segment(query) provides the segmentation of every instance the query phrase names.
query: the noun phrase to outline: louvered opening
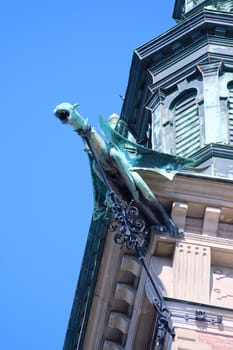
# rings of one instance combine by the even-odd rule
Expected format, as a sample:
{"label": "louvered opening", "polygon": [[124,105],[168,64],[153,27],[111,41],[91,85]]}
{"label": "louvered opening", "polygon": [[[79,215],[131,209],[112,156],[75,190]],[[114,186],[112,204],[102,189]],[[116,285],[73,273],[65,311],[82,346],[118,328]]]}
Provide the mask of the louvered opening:
{"label": "louvered opening", "polygon": [[229,95],[228,104],[228,113],[229,121],[228,119],[229,125],[229,144],[232,145],[233,145],[233,82],[232,82],[228,84]]}
{"label": "louvered opening", "polygon": [[175,127],[176,154],[187,157],[199,149],[200,145],[200,122],[198,112],[198,107],[196,103],[196,93],[194,91],[190,93],[185,95],[177,101],[174,107]]}

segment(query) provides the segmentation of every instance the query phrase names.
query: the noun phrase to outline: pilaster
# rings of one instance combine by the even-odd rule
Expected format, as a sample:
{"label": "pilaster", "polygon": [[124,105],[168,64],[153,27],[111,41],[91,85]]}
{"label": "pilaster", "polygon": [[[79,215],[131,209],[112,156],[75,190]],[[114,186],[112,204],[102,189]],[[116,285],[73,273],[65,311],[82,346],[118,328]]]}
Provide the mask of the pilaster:
{"label": "pilaster", "polygon": [[160,88],[158,90],[151,100],[147,104],[146,109],[151,111],[152,121],[152,148],[156,150],[164,149],[165,145],[161,144],[163,143],[161,142],[166,143],[167,138],[169,138],[169,135],[167,135],[167,128],[165,127],[168,122],[166,113],[165,112],[164,107],[164,103],[165,95]]}
{"label": "pilaster", "polygon": [[177,242],[175,248],[173,264],[174,284],[174,297],[178,299],[197,301],[203,303],[209,303],[210,270],[210,249],[209,247],[196,244],[190,244],[183,242]]}
{"label": "pilaster", "polygon": [[203,86],[204,108],[204,131],[205,129],[204,143],[207,144],[217,142],[228,143],[227,118],[221,118],[220,103],[219,80],[219,73],[222,63],[223,62],[213,62],[215,63],[199,64],[198,66],[203,78]]}

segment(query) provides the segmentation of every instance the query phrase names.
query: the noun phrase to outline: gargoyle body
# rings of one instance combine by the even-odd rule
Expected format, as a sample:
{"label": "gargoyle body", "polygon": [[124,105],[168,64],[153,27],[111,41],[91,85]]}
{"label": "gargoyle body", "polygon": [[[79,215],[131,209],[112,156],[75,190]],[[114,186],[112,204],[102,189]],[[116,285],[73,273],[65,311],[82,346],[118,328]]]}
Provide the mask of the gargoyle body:
{"label": "gargoyle body", "polygon": [[[164,208],[155,195],[136,170],[140,165],[140,159],[143,153],[143,151],[146,158],[146,154],[152,155],[157,163],[154,167],[158,172],[163,174],[168,177],[180,167],[187,163],[188,159],[165,154],[147,149],[132,142],[123,137],[109,126],[102,118],[100,122],[103,131],[109,142],[107,144],[94,129],[89,127],[87,120],[80,115],[77,110],[78,105],[72,105],[68,103],[62,103],[55,108],[54,113],[64,124],[70,124],[82,136],[88,133],[88,139],[93,151],[98,158],[98,162],[104,171],[112,190],[119,198],[128,201],[134,200],[139,209],[146,219],[150,226],[162,227],[173,235],[179,234],[179,230],[173,222]],[[101,178],[101,173],[95,163],[94,166],[96,174]]]}

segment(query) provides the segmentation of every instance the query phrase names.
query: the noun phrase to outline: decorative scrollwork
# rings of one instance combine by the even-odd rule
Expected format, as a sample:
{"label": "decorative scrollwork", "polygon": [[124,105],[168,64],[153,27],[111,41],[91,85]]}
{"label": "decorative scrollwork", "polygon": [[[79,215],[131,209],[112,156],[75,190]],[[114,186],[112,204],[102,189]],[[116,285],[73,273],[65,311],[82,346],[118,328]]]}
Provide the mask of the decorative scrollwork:
{"label": "decorative scrollwork", "polygon": [[111,203],[112,216],[112,220],[110,226],[110,230],[114,233],[114,241],[118,244],[122,246],[125,244],[128,249],[132,249],[137,246],[142,246],[145,240],[149,235],[147,230],[146,232],[146,224],[144,220],[139,216],[139,211],[137,207],[133,205],[133,200],[129,204],[125,201],[121,201],[117,202],[115,201]]}

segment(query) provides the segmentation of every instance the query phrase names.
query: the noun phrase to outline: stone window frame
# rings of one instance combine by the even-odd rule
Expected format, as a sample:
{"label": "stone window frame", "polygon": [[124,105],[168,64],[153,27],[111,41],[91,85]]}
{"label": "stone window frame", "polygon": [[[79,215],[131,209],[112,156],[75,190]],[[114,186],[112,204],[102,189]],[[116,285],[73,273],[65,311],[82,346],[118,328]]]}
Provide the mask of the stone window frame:
{"label": "stone window frame", "polygon": [[203,127],[204,129],[204,112],[203,87],[202,80],[197,80],[188,82],[186,78],[185,80],[177,84],[177,88],[176,91],[166,96],[164,100],[164,113],[165,117],[162,123],[163,142],[162,149],[164,152],[171,153],[176,153],[176,146],[174,137],[175,135],[174,107],[174,103],[181,97],[185,95],[185,93],[192,90],[196,90],[196,104],[197,104],[200,126],[200,146],[201,148],[204,142],[203,138],[204,132]]}

